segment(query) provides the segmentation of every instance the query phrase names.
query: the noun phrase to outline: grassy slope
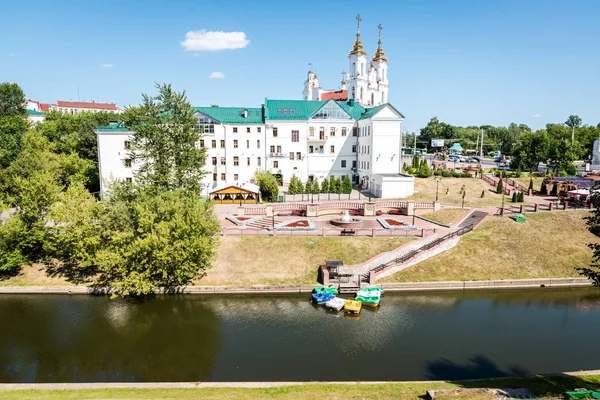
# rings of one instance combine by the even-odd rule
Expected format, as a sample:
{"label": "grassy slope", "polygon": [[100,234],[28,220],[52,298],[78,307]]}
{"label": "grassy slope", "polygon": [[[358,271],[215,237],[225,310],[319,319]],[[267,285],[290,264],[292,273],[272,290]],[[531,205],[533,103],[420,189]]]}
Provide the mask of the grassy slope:
{"label": "grassy slope", "polygon": [[[501,196],[495,193],[495,188],[485,182],[481,179],[471,178],[443,178],[439,185],[438,197],[440,203],[460,206],[462,203],[462,194],[459,192],[464,184],[467,192],[465,198],[465,207],[478,207],[495,206],[500,207],[502,201]],[[436,199],[436,184],[432,178],[415,178],[415,189],[419,192],[409,198],[413,200],[418,200],[431,201]],[[482,191],[486,192],[484,198],[481,198]],[[445,193],[448,188],[448,194]]]}
{"label": "grassy slope", "polygon": [[586,243],[597,241],[597,237],[588,232],[582,218],[588,213],[584,211],[570,212],[563,212],[528,214],[526,223],[517,223],[508,218],[491,217],[474,231],[464,236],[456,247],[390,277],[386,281],[424,281],[457,280],[508,279],[554,277],[575,277],[579,275],[573,267],[590,265],[591,252]]}
{"label": "grassy slope", "polygon": [[378,254],[395,249],[411,239],[395,238],[316,237],[221,237],[217,259],[204,277],[195,283],[202,285],[237,285],[260,284],[283,284],[316,283],[317,267],[323,264],[326,259],[340,259],[347,265],[363,262]]}
{"label": "grassy slope", "polygon": [[[221,389],[135,389],[71,390],[43,391],[36,390],[8,391],[0,392],[0,396],[4,399],[19,400],[36,398],[41,400],[86,399],[193,399],[201,398],[207,400],[226,399],[324,399],[336,400],[349,399],[414,399],[424,395],[427,390],[459,388],[528,388],[534,395],[545,396],[559,396],[565,391],[580,387],[597,389],[600,384],[600,375],[590,375],[588,376],[567,376],[496,379],[447,383],[442,382],[434,383],[412,383],[369,385],[330,385],[324,384],[262,389],[227,388]],[[469,398],[486,399],[492,397],[478,396],[461,396],[460,398]]]}
{"label": "grassy slope", "polygon": [[451,225],[459,221],[460,218],[466,214],[469,210],[458,208],[446,208],[438,211],[422,215],[425,218],[444,224]]}

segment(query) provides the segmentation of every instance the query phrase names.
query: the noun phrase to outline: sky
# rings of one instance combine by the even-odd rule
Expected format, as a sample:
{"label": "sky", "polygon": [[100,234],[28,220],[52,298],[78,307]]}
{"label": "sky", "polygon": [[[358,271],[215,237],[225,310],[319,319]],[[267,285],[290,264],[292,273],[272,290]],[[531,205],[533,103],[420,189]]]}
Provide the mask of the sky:
{"label": "sky", "polygon": [[379,22],[383,25],[382,46],[389,63],[389,102],[405,115],[404,130],[417,131],[434,116],[452,125],[506,125],[513,122],[537,129],[548,123],[564,122],[569,115],[578,114],[585,124],[595,125],[600,122],[600,0],[480,0],[310,1],[173,0],[67,1],[61,2],[0,0],[3,17],[0,31],[0,81],[18,82],[30,99],[53,103],[57,100],[93,100],[125,106],[139,104],[142,93],[154,94],[154,82],[166,82],[186,92],[193,106],[209,105],[259,107],[266,99],[300,99],[310,62],[324,88],[338,90],[342,71],[348,71],[348,53],[355,39],[357,13],[361,15],[361,38],[370,59],[376,48]]}

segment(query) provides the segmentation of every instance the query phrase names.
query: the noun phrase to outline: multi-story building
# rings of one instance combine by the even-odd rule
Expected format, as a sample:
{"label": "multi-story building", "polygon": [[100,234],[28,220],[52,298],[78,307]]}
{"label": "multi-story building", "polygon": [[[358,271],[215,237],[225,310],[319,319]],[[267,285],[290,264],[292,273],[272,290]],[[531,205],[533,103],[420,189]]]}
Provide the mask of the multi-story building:
{"label": "multi-story building", "polygon": [[[253,181],[256,170],[266,170],[280,177],[285,184],[295,175],[304,182],[310,179],[322,180],[331,176],[340,177],[347,175],[377,196],[394,197],[403,197],[412,194],[412,187],[393,191],[387,196],[381,186],[396,177],[404,182],[407,178],[401,175],[401,146],[402,114],[388,103],[372,108],[365,108],[353,100],[342,101],[266,100],[262,108],[207,107],[196,107],[199,128],[204,132],[199,146],[206,148],[206,175],[203,184],[207,191],[217,186],[228,184],[242,186]],[[129,161],[128,154],[130,132],[120,124],[97,129],[101,190],[105,192],[111,179],[133,179],[136,166]]]}
{"label": "multi-story building", "polygon": [[70,101],[65,101],[57,100],[56,104],[49,104],[48,109],[52,110],[56,110],[61,112],[68,113],[73,115],[82,112],[111,112],[120,113],[124,111],[118,107],[113,103],[102,103],[91,101],[93,102],[76,101],[78,102]]}

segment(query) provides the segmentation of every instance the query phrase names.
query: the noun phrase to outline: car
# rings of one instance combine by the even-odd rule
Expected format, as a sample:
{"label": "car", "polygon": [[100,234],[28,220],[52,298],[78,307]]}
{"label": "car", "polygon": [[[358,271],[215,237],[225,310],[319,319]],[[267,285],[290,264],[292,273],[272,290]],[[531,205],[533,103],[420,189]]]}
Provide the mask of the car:
{"label": "car", "polygon": [[474,157],[471,157],[472,162],[480,163],[481,161],[481,157],[477,156],[472,156]]}
{"label": "car", "polygon": [[455,162],[461,161],[460,160],[458,155],[449,155],[448,157],[448,161]]}

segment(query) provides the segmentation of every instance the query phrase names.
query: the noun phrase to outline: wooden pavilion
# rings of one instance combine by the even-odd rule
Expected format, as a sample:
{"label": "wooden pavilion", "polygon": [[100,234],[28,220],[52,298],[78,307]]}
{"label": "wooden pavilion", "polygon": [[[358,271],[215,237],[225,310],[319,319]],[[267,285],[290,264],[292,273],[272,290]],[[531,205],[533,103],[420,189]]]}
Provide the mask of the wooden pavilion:
{"label": "wooden pavilion", "polygon": [[245,183],[241,186],[233,185],[228,185],[217,187],[210,192],[210,198],[217,204],[257,204],[259,201],[259,190],[258,186],[249,183]]}

